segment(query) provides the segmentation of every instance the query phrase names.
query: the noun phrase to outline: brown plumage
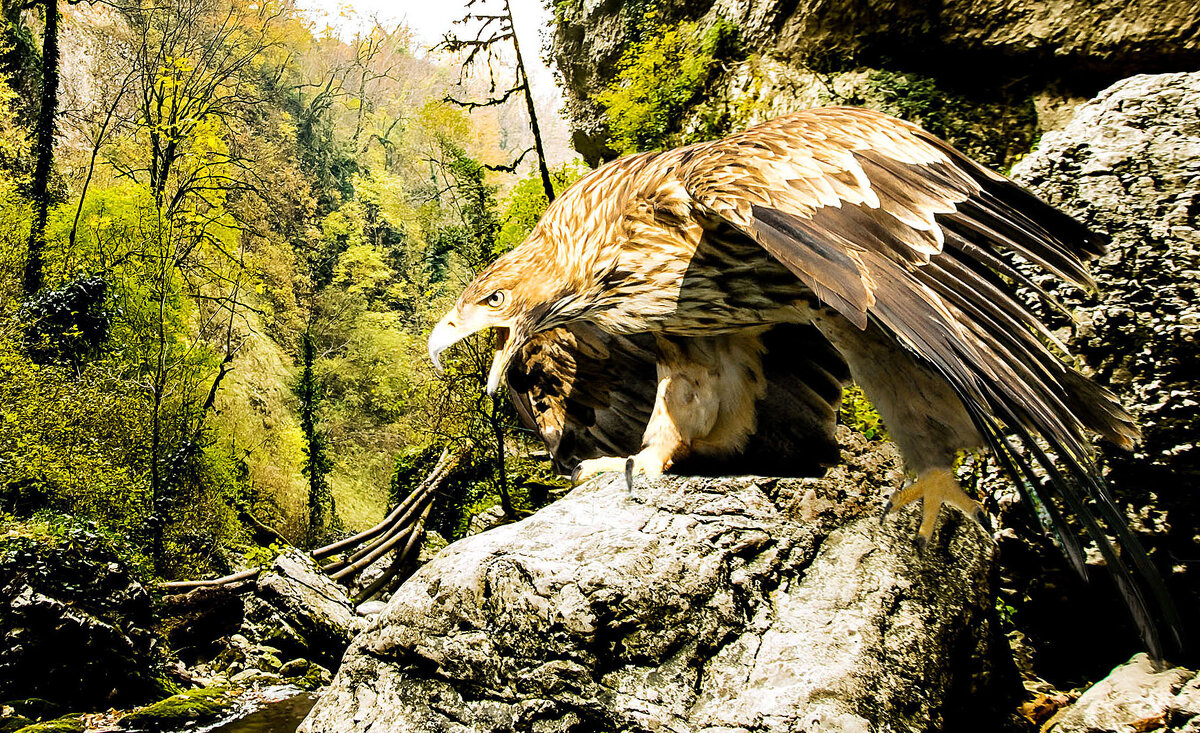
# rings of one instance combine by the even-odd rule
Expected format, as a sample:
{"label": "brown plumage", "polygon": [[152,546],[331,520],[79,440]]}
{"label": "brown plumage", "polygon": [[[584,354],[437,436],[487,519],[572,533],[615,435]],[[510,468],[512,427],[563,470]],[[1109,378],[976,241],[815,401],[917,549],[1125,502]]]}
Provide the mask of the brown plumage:
{"label": "brown plumage", "polygon": [[[1107,560],[1152,651],[1160,653],[1153,616],[1161,612],[1177,628],[1159,578],[1110,498],[1089,451],[1089,431],[1129,448],[1139,433],[1115,398],[1057,357],[1051,347],[1066,352],[1015,291],[1019,285],[1052,309],[1062,307],[1026,273],[1037,269],[1085,288],[1095,287],[1084,263],[1104,252],[1103,240],[1072,219],[910,123],[863,109],[827,108],[791,114],[717,141],[628,157],[603,166],[572,186],[550,206],[527,240],[478,276],[430,336],[431,356],[468,334],[493,326],[500,334],[488,390],[507,378],[520,413],[541,432],[559,468],[585,476],[604,470],[803,473],[837,459],[833,430],[843,386],[851,376],[875,403],[916,481],[891,499],[889,511],[921,497],[925,512],[919,539],[928,540],[943,501],[980,520],[983,511],[957,487],[950,471],[957,452],[986,445],[1009,471],[1022,492],[1034,491],[1073,564],[1083,570],[1083,551],[1061,513],[1076,515]],[[1109,544],[1105,530],[1117,535],[1122,555]],[[1020,437],[1024,451],[1009,444],[1008,433]],[[1141,592],[1153,591],[1155,612]],[[1034,464],[1050,478],[1038,481]]]}

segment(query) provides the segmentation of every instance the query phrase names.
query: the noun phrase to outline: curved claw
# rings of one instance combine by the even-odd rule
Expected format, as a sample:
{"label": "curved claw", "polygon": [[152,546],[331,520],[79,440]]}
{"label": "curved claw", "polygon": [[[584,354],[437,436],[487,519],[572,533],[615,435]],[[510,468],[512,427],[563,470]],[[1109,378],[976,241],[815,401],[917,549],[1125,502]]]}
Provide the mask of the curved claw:
{"label": "curved claw", "polygon": [[880,525],[883,525],[893,508],[893,504],[890,498],[886,501],[883,510],[880,516]]}
{"label": "curved claw", "polygon": [[582,463],[573,468],[570,479],[572,487],[577,486],[579,482],[579,478],[582,470]]}
{"label": "curved claw", "polygon": [[627,484],[627,490],[630,495],[633,491],[633,480],[634,458],[631,456],[626,459],[624,470],[625,479]]}

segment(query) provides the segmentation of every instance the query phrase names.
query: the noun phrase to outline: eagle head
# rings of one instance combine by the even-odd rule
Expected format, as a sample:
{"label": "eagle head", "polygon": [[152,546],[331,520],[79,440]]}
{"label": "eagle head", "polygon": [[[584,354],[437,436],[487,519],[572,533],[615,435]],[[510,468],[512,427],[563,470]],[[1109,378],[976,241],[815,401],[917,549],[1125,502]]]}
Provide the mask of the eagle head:
{"label": "eagle head", "polygon": [[443,351],[468,336],[488,328],[496,331],[495,353],[487,382],[487,394],[494,395],[508,366],[516,352],[531,335],[554,325],[549,322],[553,312],[561,315],[561,309],[552,306],[561,302],[561,288],[555,285],[563,281],[553,273],[552,259],[538,247],[536,241],[527,240],[525,244],[499,258],[467,287],[454,306],[435,326],[429,337],[428,350],[435,367],[441,372],[439,357]]}

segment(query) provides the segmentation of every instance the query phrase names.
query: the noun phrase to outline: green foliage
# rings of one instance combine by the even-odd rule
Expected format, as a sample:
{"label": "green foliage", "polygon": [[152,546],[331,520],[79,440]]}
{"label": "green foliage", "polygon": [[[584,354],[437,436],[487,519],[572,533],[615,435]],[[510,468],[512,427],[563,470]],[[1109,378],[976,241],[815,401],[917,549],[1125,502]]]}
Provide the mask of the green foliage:
{"label": "green foliage", "polygon": [[870,440],[888,440],[889,438],[881,417],[867,398],[864,392],[856,385],[852,385],[843,391],[840,413],[840,419],[843,424],[860,433]]}
{"label": "green foliage", "polygon": [[915,122],[986,165],[1002,169],[1006,168],[1032,148],[1037,126],[1036,112],[1032,98],[1006,98],[984,99],[940,86],[933,78],[911,73],[880,70],[871,73],[864,88],[855,97],[843,102],[866,106]]}
{"label": "green foliage", "polygon": [[255,567],[262,568],[270,567],[274,562],[287,548],[287,547],[277,542],[273,542],[267,547],[257,545],[247,546],[242,555],[242,564],[246,567],[251,568]]}
{"label": "green foliage", "polygon": [[1001,625],[1006,629],[1014,627],[1016,623],[1017,609],[1005,601],[1003,597],[997,596],[995,603],[996,612]]}
{"label": "green foliage", "polygon": [[[424,350],[424,335],[466,280],[526,234],[546,205],[535,186],[520,185],[501,197],[508,184],[481,163],[501,159],[496,130],[441,101],[454,79],[437,61],[413,57],[406,34],[373,28],[369,44],[315,36],[291,7],[234,0],[187,1],[135,16],[112,16],[112,24],[146,40],[130,47],[99,37],[106,31],[65,19],[64,28],[87,57],[77,74],[96,94],[83,102],[56,146],[56,167],[82,174],[61,177],[47,225],[43,293],[23,304],[19,281],[32,217],[24,192],[29,166],[28,110],[0,79],[0,509],[28,521],[41,510],[79,516],[122,538],[164,578],[225,573],[244,560],[265,563],[270,550],[243,551],[258,518],[297,543],[318,541],[342,520],[353,530],[376,523],[387,505],[395,455],[464,440],[476,446],[470,469],[464,468],[455,507],[490,499],[508,481],[518,507],[531,506],[520,458],[501,475],[497,439],[523,451],[511,407],[481,399],[487,349],[476,349],[453,380],[436,378]],[[37,36],[10,18],[0,37],[0,56],[17,51],[15,35]],[[563,166],[554,177],[564,187],[583,171]],[[458,528],[463,513],[453,510],[446,521]]]}
{"label": "green foliage", "polygon": [[742,57],[736,25],[719,18],[712,26],[702,30],[694,23],[684,23],[649,34],[622,56],[613,85],[596,95],[596,100],[607,114],[611,147],[621,154],[661,148],[712,136],[717,129],[700,129],[683,133],[681,126],[692,104],[704,91],[723,62]]}
{"label": "green foliage", "polygon": [[28,167],[29,145],[28,134],[17,124],[16,104],[18,100],[17,95],[0,76],[0,170],[10,174],[24,172]]}
{"label": "green foliage", "polygon": [[62,364],[40,364],[31,360],[14,340],[0,338],[0,508],[24,517],[40,509],[54,509],[94,517],[113,530],[139,536],[147,499],[138,474],[145,464],[145,452],[136,437],[144,434],[146,420],[137,386],[113,380],[102,365],[89,365],[78,372]]}
{"label": "green foliage", "polygon": [[[0,513],[0,565],[7,565],[20,555],[40,554],[49,550],[63,558],[69,552],[115,557],[141,581],[146,582],[152,578],[152,561],[137,545],[130,543],[127,535],[108,530],[94,522],[76,516],[50,511],[40,511],[29,517],[18,520],[15,516]],[[80,582],[86,582],[88,578],[80,578]]]}

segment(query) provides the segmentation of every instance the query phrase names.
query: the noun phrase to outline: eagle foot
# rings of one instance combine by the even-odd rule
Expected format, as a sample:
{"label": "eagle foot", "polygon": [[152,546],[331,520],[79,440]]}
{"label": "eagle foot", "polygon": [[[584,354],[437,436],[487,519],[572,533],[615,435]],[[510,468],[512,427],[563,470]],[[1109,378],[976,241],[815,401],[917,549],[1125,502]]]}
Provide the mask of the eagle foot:
{"label": "eagle foot", "polygon": [[632,493],[633,478],[635,474],[642,474],[652,478],[656,478],[662,475],[666,467],[650,453],[644,450],[637,455],[626,457],[603,457],[584,460],[579,463],[572,473],[572,483],[576,485],[592,477],[600,474],[619,471],[624,473],[628,490]]}
{"label": "eagle foot", "polygon": [[924,473],[913,483],[895,492],[886,503],[881,521],[904,506],[921,498],[923,511],[923,520],[918,530],[917,542],[918,550],[923,550],[931,539],[938,514],[942,504],[948,504],[957,508],[982,527],[988,530],[990,523],[981,505],[966,494],[959,486],[952,472],[948,469],[934,469]]}

